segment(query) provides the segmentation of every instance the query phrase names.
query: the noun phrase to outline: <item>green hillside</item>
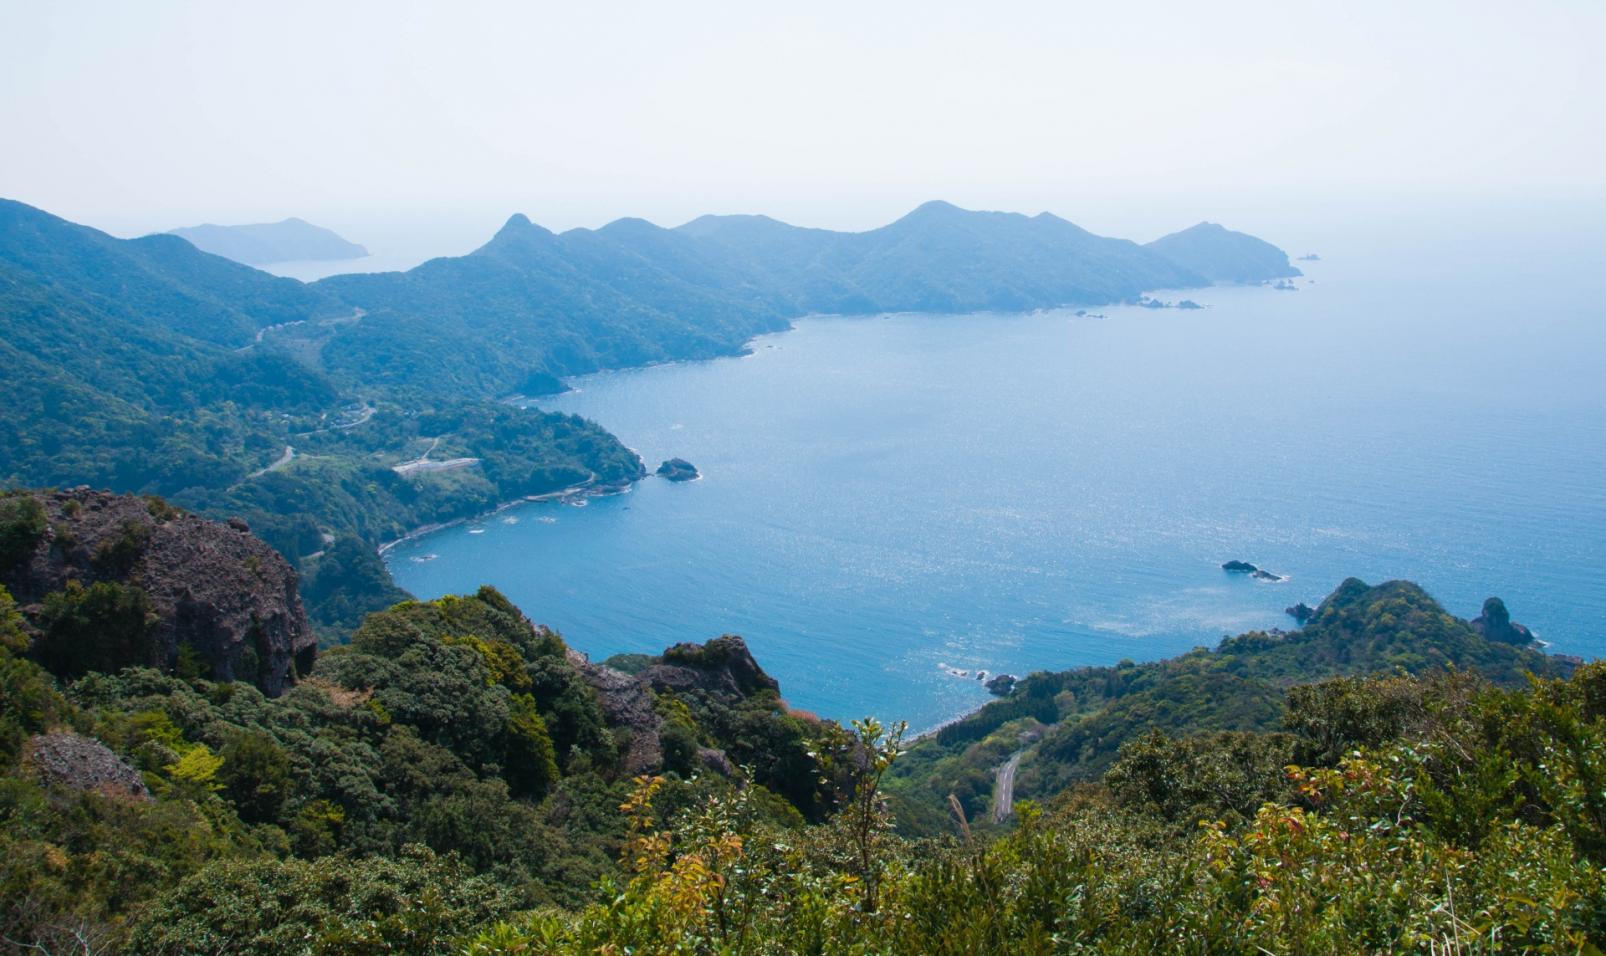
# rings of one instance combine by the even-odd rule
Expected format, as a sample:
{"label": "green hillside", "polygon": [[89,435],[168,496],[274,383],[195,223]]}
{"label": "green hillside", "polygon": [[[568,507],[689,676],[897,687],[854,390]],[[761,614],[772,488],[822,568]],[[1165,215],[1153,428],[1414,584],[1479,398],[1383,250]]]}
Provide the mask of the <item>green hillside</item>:
{"label": "green hillside", "polygon": [[1521,686],[1527,673],[1554,674],[1559,665],[1534,649],[1486,640],[1467,622],[1451,615],[1415,584],[1395,581],[1372,587],[1354,578],[1341,583],[1300,630],[1289,633],[1251,632],[1167,661],[1029,674],[1005,697],[915,743],[898,767],[892,785],[912,826],[948,830],[948,797],[954,793],[969,816],[984,819],[993,802],[997,767],[1018,752],[1021,757],[1014,790],[1024,798],[1042,798],[1103,775],[1128,743],[1153,730],[1175,735],[1210,731],[1265,732],[1280,730],[1284,699],[1293,684],[1358,675],[1422,674],[1452,668],[1475,671],[1499,686]]}
{"label": "green hillside", "polygon": [[[98,951],[162,954],[447,953],[1173,953],[1594,952],[1606,919],[1606,667],[1586,664],[1568,678],[1515,679],[1521,668],[1552,669],[1535,651],[1486,641],[1403,581],[1370,588],[1352,580],[1335,592],[1303,635],[1249,634],[1170,662],[1031,677],[1019,701],[1088,702],[1059,721],[1034,759],[1063,771],[998,827],[956,798],[944,801],[939,835],[917,836],[928,820],[908,807],[909,782],[932,768],[930,740],[904,750],[897,729],[867,719],[849,730],[788,713],[776,687],[735,637],[682,646],[611,669],[586,663],[493,591],[401,605],[368,617],[348,646],[327,653],[282,696],[200,677],[182,653],[171,674],[145,667],[54,676],[36,662],[56,605],[86,600],[69,592],[22,616],[0,590],[0,924],[7,945],[53,951],[87,938]],[[997,720],[1006,700],[974,718],[1002,732],[1034,717]],[[1392,676],[1331,677],[1396,666]]]}

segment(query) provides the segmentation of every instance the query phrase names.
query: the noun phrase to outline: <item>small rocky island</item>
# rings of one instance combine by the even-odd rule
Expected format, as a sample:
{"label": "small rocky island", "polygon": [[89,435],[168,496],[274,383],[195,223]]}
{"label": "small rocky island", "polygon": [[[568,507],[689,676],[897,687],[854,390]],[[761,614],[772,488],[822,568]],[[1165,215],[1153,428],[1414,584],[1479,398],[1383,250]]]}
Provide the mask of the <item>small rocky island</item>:
{"label": "small rocky island", "polygon": [[689,462],[678,457],[666,460],[655,470],[658,476],[673,482],[681,482],[693,480],[700,477],[700,472]]}
{"label": "small rocky island", "polygon": [[1316,609],[1311,607],[1303,602],[1299,602],[1285,609],[1285,613],[1294,618],[1296,622],[1302,625],[1308,621],[1316,613]]}
{"label": "small rocky island", "polygon": [[1014,675],[1006,674],[998,674],[985,681],[984,685],[989,692],[997,696],[1007,696],[1012,692],[1018,680]]}
{"label": "small rocky island", "polygon": [[1239,560],[1231,560],[1222,564],[1222,570],[1231,573],[1237,573],[1246,574],[1255,579],[1277,582],[1285,580],[1284,576],[1262,569],[1253,564]]}

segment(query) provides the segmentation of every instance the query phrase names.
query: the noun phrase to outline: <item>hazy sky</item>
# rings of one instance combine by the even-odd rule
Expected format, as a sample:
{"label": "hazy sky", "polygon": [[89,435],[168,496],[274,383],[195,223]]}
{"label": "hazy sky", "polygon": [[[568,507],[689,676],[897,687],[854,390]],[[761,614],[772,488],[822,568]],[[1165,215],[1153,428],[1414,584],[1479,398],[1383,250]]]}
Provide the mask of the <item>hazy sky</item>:
{"label": "hazy sky", "polygon": [[1423,192],[1438,195],[1603,195],[1606,178],[1606,2],[1113,2],[509,3],[0,2],[0,193],[124,235],[201,221],[260,221],[295,215],[335,224],[388,219],[493,224],[516,210],[557,229],[636,214],[670,226],[702,212],[764,211],[801,224],[853,228],[880,224],[928,197],[972,207],[1055,211],[1095,228],[1136,230],[1276,207]]}

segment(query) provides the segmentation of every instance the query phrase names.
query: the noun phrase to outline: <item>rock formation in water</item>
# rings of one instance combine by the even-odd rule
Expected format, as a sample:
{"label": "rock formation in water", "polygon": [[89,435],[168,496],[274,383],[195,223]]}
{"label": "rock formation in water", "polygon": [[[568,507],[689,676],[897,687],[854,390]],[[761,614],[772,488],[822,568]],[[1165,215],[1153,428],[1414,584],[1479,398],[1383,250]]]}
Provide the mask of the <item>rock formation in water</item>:
{"label": "rock formation in water", "polygon": [[1222,564],[1222,570],[1231,573],[1242,573],[1256,579],[1276,582],[1284,580],[1283,576],[1260,568],[1253,564],[1239,560],[1230,560]]}
{"label": "rock formation in water", "polygon": [[984,685],[989,692],[998,696],[1006,696],[1012,692],[1018,680],[1014,675],[1006,674],[999,674],[986,681]]}
{"label": "rock formation in water", "polygon": [[1294,618],[1298,623],[1302,625],[1312,617],[1316,613],[1316,609],[1311,607],[1303,602],[1300,602],[1285,609],[1285,613]]}
{"label": "rock formation in water", "polygon": [[1508,609],[1499,597],[1490,597],[1483,603],[1480,616],[1470,622],[1473,628],[1489,640],[1521,646],[1526,646],[1534,642],[1535,638],[1531,631],[1523,625],[1512,621]]}
{"label": "rock formation in water", "polygon": [[678,457],[665,460],[656,471],[657,475],[673,482],[680,482],[692,480],[700,477],[700,472],[689,462]]}

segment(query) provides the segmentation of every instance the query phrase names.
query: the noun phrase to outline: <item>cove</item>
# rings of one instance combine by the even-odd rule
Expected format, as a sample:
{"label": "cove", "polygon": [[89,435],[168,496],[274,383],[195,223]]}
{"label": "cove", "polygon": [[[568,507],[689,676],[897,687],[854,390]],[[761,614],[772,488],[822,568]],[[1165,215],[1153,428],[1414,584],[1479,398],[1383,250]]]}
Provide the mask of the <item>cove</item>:
{"label": "cove", "polygon": [[[593,659],[741,633],[793,706],[841,719],[872,713],[925,729],[988,700],[974,672],[1011,673],[1167,657],[1248,629],[1295,626],[1282,609],[1301,600],[1314,604],[1346,577],[1415,579],[1462,617],[1494,593],[1556,650],[1594,657],[1606,646],[1606,386],[1600,373],[1602,279],[1580,268],[1589,250],[1453,242],[1381,244],[1332,238],[1294,291],[1234,286],[1156,295],[1202,303],[1200,311],[1112,307],[1006,315],[815,318],[754,342],[747,357],[596,374],[575,381],[576,390],[541,404],[595,419],[641,453],[650,469],[669,456],[689,458],[705,477],[682,485],[649,478],[627,494],[574,505],[531,503],[402,543],[385,555],[398,584],[425,598],[492,584]],[[1222,573],[1226,560],[1243,559],[1288,577],[1277,584]]]}

